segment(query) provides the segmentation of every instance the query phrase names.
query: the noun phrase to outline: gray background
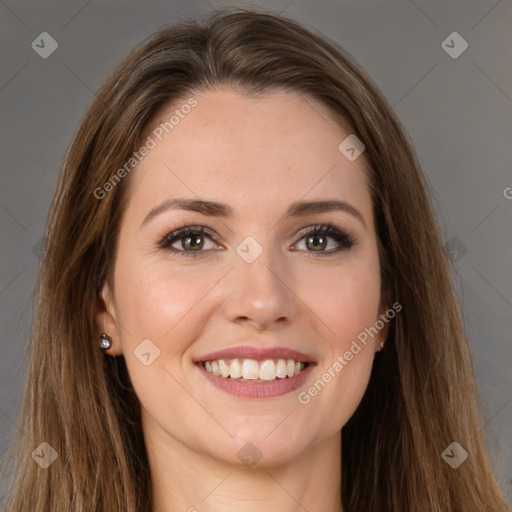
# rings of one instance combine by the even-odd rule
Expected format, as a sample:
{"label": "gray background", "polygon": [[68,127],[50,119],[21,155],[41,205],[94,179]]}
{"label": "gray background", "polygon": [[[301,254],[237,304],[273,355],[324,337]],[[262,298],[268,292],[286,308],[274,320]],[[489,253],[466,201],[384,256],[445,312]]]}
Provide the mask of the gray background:
{"label": "gray background", "polygon": [[[507,497],[512,500],[512,428],[512,351],[510,322],[512,315],[512,189],[506,198],[507,187],[512,187],[511,159],[512,127],[512,3],[508,0],[472,1],[319,1],[289,0],[259,3],[202,1],[143,2],[86,0],[29,2],[12,0],[0,2],[0,141],[1,161],[0,212],[1,239],[0,258],[0,455],[4,453],[14,433],[26,368],[19,365],[27,342],[32,311],[29,301],[38,268],[40,243],[57,174],[80,118],[108,73],[140,42],[160,26],[225,5],[253,6],[283,13],[336,41],[352,54],[376,81],[406,126],[426,174],[445,239],[456,263],[454,277],[461,297],[475,369],[487,416],[484,429],[489,439],[496,433],[498,444],[490,450]],[[40,33],[48,31],[60,46],[48,59],[42,59],[30,46]],[[440,45],[455,30],[470,44],[455,60]],[[497,453],[502,457],[503,470],[498,466]]]}

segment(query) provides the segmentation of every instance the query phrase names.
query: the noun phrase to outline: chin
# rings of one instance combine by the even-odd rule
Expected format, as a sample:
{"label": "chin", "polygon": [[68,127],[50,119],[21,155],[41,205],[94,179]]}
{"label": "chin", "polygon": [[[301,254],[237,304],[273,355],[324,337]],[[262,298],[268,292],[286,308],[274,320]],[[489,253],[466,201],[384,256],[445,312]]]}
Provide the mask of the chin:
{"label": "chin", "polygon": [[282,424],[283,431],[279,433],[272,431],[276,427],[267,424],[264,429],[248,428],[244,429],[243,434],[231,431],[233,438],[225,437],[224,441],[208,447],[213,457],[222,462],[242,468],[267,468],[289,463],[295,459],[307,446],[306,440],[301,437],[298,431],[292,432]]}

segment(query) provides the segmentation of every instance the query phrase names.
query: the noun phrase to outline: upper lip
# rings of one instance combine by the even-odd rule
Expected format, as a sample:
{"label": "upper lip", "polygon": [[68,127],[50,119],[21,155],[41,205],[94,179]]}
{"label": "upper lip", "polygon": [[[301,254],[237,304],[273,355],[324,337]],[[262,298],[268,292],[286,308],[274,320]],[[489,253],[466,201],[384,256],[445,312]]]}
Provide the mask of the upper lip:
{"label": "upper lip", "polygon": [[292,359],[298,362],[302,362],[315,363],[314,359],[308,355],[298,351],[284,347],[265,348],[246,346],[239,346],[220,350],[213,352],[195,359],[196,362],[212,361],[219,359],[253,359],[257,360],[272,359]]}

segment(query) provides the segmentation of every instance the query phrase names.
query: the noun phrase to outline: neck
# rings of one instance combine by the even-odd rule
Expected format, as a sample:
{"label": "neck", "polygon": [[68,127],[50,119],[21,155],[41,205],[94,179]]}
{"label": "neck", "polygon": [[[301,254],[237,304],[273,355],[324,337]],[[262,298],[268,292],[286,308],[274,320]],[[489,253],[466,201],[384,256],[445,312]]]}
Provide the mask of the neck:
{"label": "neck", "polygon": [[[149,419],[145,420],[145,435],[152,480],[153,512],[169,512],[179,510],[190,512],[215,511],[229,512],[233,511],[258,512],[262,510],[279,510],[283,512],[313,511],[332,512],[342,512],[341,499],[341,433],[336,434],[301,453],[288,463],[260,468],[249,468],[232,465],[215,459],[191,449],[162,430]],[[151,428],[151,435],[146,435]]]}

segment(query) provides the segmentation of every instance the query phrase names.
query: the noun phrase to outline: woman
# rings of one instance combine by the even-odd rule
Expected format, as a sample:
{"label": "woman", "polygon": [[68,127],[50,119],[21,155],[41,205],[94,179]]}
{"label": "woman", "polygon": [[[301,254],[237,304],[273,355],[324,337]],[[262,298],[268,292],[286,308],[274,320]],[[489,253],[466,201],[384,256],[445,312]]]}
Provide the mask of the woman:
{"label": "woman", "polygon": [[338,47],[285,18],[241,9],[216,13],[200,23],[188,21],[161,30],[129,56],[101,88],[81,123],[62,170],[52,205],[38,289],[38,307],[32,336],[30,365],[17,438],[12,446],[15,468],[7,511],[61,510],[142,511],[200,510],[417,511],[509,511],[497,485],[486,452],[471,360],[441,238],[418,161],[395,114],[369,77]]}

